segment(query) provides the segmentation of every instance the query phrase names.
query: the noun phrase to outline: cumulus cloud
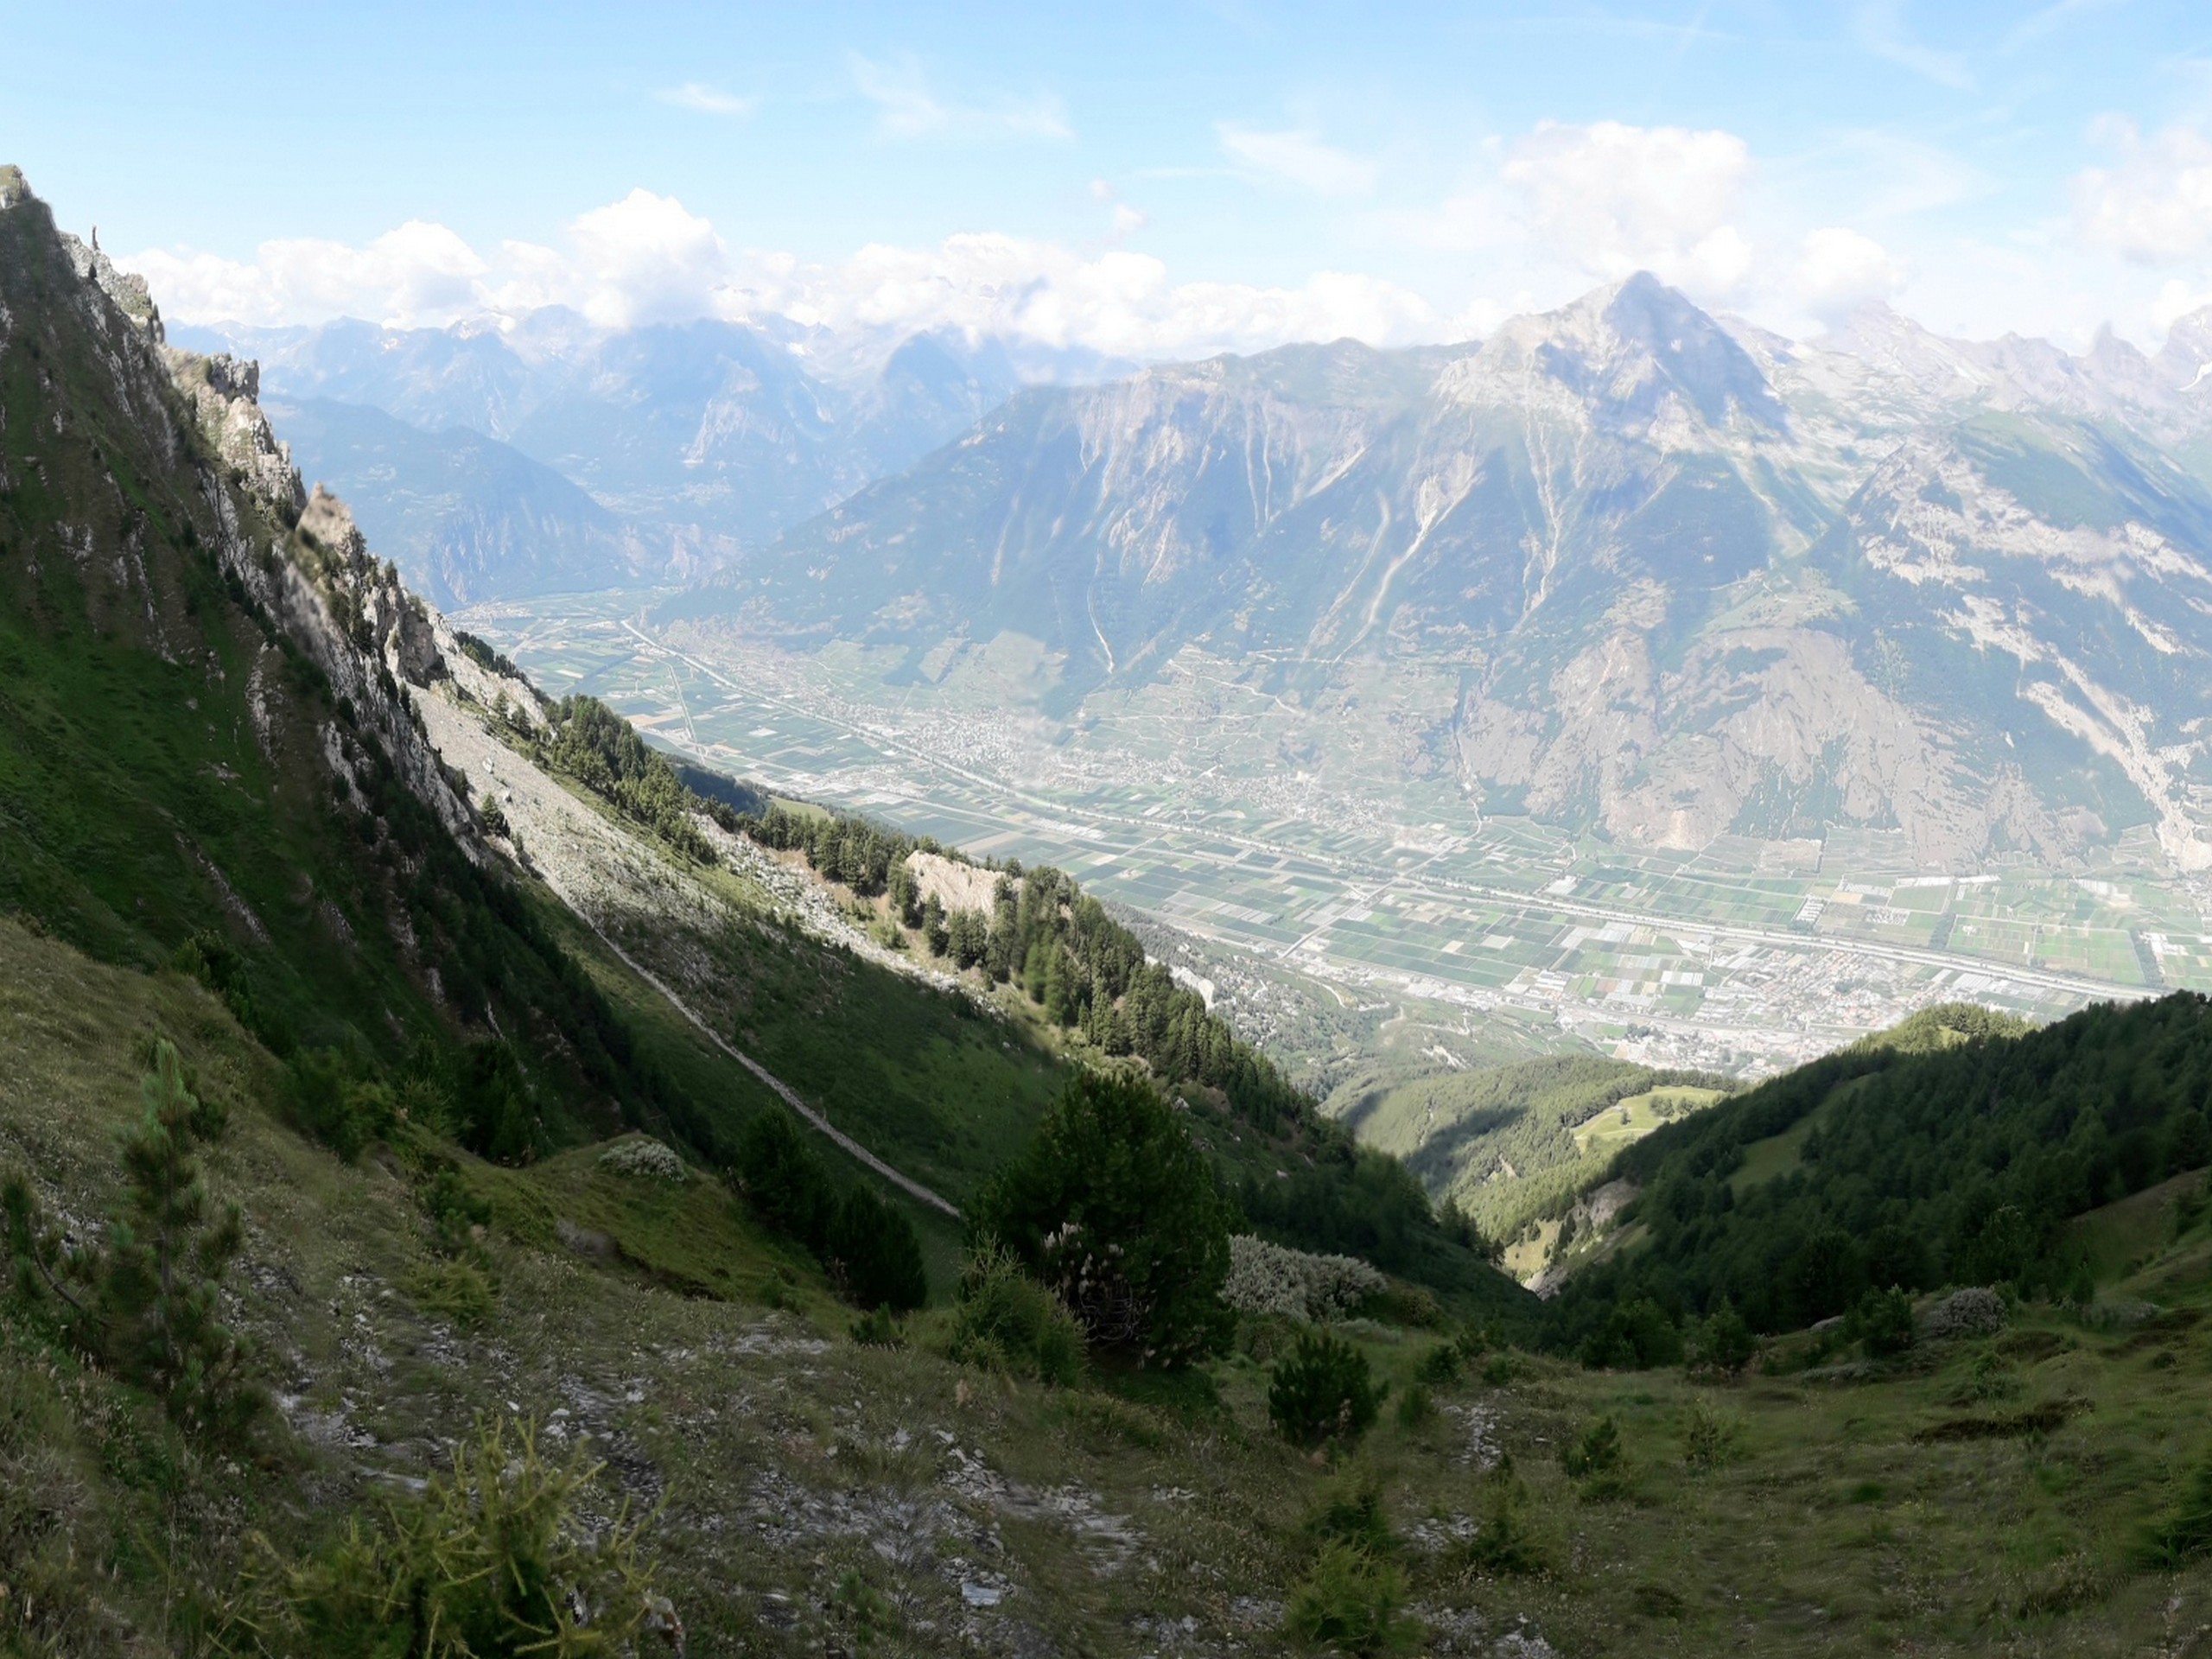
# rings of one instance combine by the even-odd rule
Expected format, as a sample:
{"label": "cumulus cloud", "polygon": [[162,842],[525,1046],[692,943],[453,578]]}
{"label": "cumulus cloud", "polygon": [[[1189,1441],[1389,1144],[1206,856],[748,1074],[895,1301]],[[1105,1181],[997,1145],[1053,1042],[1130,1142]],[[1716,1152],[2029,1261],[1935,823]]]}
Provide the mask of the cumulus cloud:
{"label": "cumulus cloud", "polygon": [[786,266],[755,290],[765,307],[802,321],[835,329],[954,327],[1138,359],[1186,357],[1222,351],[1253,351],[1292,340],[1352,337],[1386,346],[1434,338],[1440,322],[1425,300],[1397,285],[1364,275],[1322,271],[1295,288],[1220,283],[1173,283],[1161,260],[1122,249],[1087,259],[1057,244],[982,232],[957,236],[927,250],[872,245],[838,265]]}
{"label": "cumulus cloud", "polygon": [[933,137],[996,137],[1069,140],[1074,136],[1059,99],[1048,93],[984,105],[947,100],[935,92],[919,63],[910,57],[887,63],[855,54],[849,61],[855,91],[877,109],[877,130],[886,137],[906,141]]}
{"label": "cumulus cloud", "polygon": [[446,226],[412,219],[363,246],[317,238],[283,238],[264,243],[250,264],[192,251],[153,251],[133,257],[129,264],[146,276],[166,308],[180,318],[271,323],[345,315],[364,316],[397,326],[441,326],[483,311],[488,264],[467,242]]}
{"label": "cumulus cloud", "polygon": [[1637,127],[1611,122],[1572,125],[1546,121],[1511,148],[1500,174],[1519,194],[1527,230],[1540,245],[1592,276],[1610,281],[1644,268],[1703,298],[1723,298],[1741,283],[1752,264],[1752,247],[1732,221],[1751,167],[1749,149],[1742,138],[1726,131]]}
{"label": "cumulus cloud", "polygon": [[2097,136],[2118,154],[2115,166],[2085,169],[2074,181],[2076,231],[2084,241],[2145,264],[2170,264],[2202,256],[2212,245],[2212,142],[2190,127],[2176,125],[2145,138],[2133,123],[2117,120],[2101,124]]}
{"label": "cumulus cloud", "polygon": [[2180,279],[2170,278],[2162,284],[2150,308],[2149,315],[2153,325],[2161,331],[2168,330],[2181,319],[2212,307],[2212,291],[2201,290]]}
{"label": "cumulus cloud", "polygon": [[[569,306],[604,328],[707,316],[734,320],[778,315],[823,327],[909,332],[943,326],[1142,359],[1262,349],[1290,340],[1353,337],[1386,346],[1453,336],[1454,327],[1412,290],[1367,275],[1325,271],[1296,286],[1174,282],[1160,260],[1118,247],[1089,257],[1058,243],[988,233],[956,235],[932,247],[867,246],[844,262],[806,264],[783,254],[733,251],[710,223],[674,199],[641,189],[572,220],[559,246],[509,241],[487,258],[445,227],[414,221],[369,244],[270,242],[250,262],[155,251],[124,262],[148,275],[165,313],[179,320],[277,326],[353,315],[393,327],[438,327],[461,321],[507,321],[547,305]],[[1133,230],[1142,217],[1116,201],[1116,226]]]}
{"label": "cumulus cloud", "polygon": [[735,95],[709,85],[695,81],[655,92],[657,101],[695,112],[728,118],[749,117],[757,106],[757,99]]}
{"label": "cumulus cloud", "polygon": [[1796,290],[1806,309],[1817,317],[1834,317],[1871,301],[1889,299],[1906,286],[1907,272],[1880,243],[1848,227],[1829,226],[1815,230],[1804,238],[1794,273]]}
{"label": "cumulus cloud", "polygon": [[1374,187],[1375,171],[1372,163],[1322,142],[1316,135],[1306,130],[1256,131],[1224,122],[1216,129],[1223,149],[1244,168],[1285,181],[1317,194],[1346,196],[1365,194]]}

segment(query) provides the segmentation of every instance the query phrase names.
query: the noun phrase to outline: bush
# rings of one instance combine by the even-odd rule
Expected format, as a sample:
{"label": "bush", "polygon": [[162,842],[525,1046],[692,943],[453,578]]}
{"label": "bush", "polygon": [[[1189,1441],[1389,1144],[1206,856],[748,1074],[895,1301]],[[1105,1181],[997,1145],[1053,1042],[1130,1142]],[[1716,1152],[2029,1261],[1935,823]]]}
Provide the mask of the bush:
{"label": "bush", "polygon": [[1324,1324],[1343,1318],[1389,1288],[1388,1278],[1368,1263],[1351,1256],[1316,1255],[1275,1244],[1254,1236],[1242,1235],[1230,1238],[1230,1266],[1220,1294],[1224,1302],[1242,1313],[1284,1315]]}
{"label": "bush", "polygon": [[817,1253],[825,1246],[835,1211],[835,1196],[828,1175],[791,1114],[778,1105],[758,1114],[741,1135],[734,1159],[741,1191],[754,1212],[767,1226]]}
{"label": "bush", "polygon": [[477,1192],[454,1166],[448,1163],[439,1167],[417,1196],[432,1224],[438,1246],[449,1254],[477,1249],[493,1217],[491,1202]]}
{"label": "bush", "polygon": [[598,1160],[600,1166],[617,1174],[681,1184],[689,1179],[689,1172],[681,1156],[665,1144],[641,1135],[623,1140],[602,1153]]}
{"label": "bush", "polygon": [[1931,1339],[1961,1338],[1992,1335],[2002,1330],[2007,1322],[2007,1309],[2003,1297],[1994,1289],[1973,1287],[1956,1291],[1930,1308],[1922,1322],[1922,1333]]}
{"label": "bush", "polygon": [[1561,1449],[1560,1460],[1568,1477],[1580,1480],[1614,1473],[1621,1467],[1623,1458],[1619,1431],[1615,1420],[1609,1413],[1598,1418]]}
{"label": "bush", "polygon": [[1285,1623],[1286,1635],[1303,1645],[1355,1656],[1410,1650],[1421,1639],[1421,1626],[1401,1611],[1405,1593],[1404,1576],[1395,1565],[1351,1544],[1338,1541],[1325,1546],[1313,1567],[1292,1591]]}
{"label": "bush", "polygon": [[2166,1516],[2148,1529],[2133,1553],[2139,1566],[2172,1571],[2212,1554],[2212,1453],[2208,1453],[2196,1466],[2179,1502]]}
{"label": "bush", "polygon": [[1357,1440],[1375,1422],[1382,1398],[1363,1352],[1350,1344],[1324,1332],[1300,1334],[1290,1356],[1275,1365],[1268,1390],[1268,1415],[1279,1432],[1294,1443],[1312,1446],[1332,1440],[1345,1443]]}
{"label": "bush", "polygon": [[850,1338],[856,1345],[893,1350],[903,1348],[905,1344],[898,1316],[887,1306],[862,1314],[849,1329]]}
{"label": "bush", "polygon": [[1509,1470],[1502,1470],[1491,1481],[1475,1533],[1447,1552],[1446,1567],[1459,1573],[1497,1576],[1530,1576],[1546,1571],[1550,1556],[1543,1537],[1531,1517],[1526,1485]]}
{"label": "bush", "polygon": [[907,1217],[863,1184],[849,1188],[835,1211],[825,1247],[826,1262],[842,1294],[853,1304],[862,1308],[886,1306],[901,1313],[921,1306],[927,1300],[927,1279],[918,1239]]}
{"label": "bush", "polygon": [[1684,1351],[1681,1335],[1674,1319],[1659,1304],[1647,1298],[1611,1308],[1603,1325],[1586,1339],[1581,1351],[1581,1361],[1587,1369],[1643,1370],[1681,1363]]}
{"label": "bush", "polygon": [[1854,1307],[1847,1322],[1846,1338],[1859,1341],[1868,1357],[1883,1357],[1903,1352],[1913,1344],[1915,1332],[1911,1300],[1904,1290],[1894,1287],[1885,1291],[1868,1290]]}
{"label": "bush", "polygon": [[1415,1367],[1415,1379],[1425,1386],[1447,1388],[1459,1382],[1464,1374],[1465,1361],[1456,1340],[1435,1344],[1423,1354]]}
{"label": "bush", "polygon": [[1080,1380],[1085,1357],[1083,1327],[1056,1295],[1025,1275],[1017,1259],[988,1238],[969,1253],[957,1290],[950,1357],[960,1362],[1033,1375],[1048,1384],[1070,1387]]}
{"label": "bush", "polygon": [[1416,1381],[1407,1388],[1400,1396],[1395,1411],[1396,1421],[1402,1429],[1409,1431],[1418,1428],[1433,1415],[1433,1404],[1430,1389],[1425,1382]]}
{"label": "bush", "polygon": [[1379,1487],[1371,1480],[1338,1484],[1325,1494],[1305,1528],[1310,1538],[1324,1546],[1332,1541],[1348,1544],[1380,1560],[1395,1554],[1399,1543],[1389,1521]]}
{"label": "bush", "polygon": [[288,1064],[281,1097],[286,1115],[296,1128],[328,1147],[341,1159],[351,1163],[371,1141],[390,1133],[397,1119],[392,1097],[381,1084],[356,1078],[344,1057],[333,1049],[298,1050]]}
{"label": "bush", "polygon": [[259,1539],[260,1565],[226,1611],[220,1650],[315,1659],[388,1659],[402,1654],[491,1659],[505,1656],[627,1652],[647,1633],[682,1639],[672,1606],[653,1592],[652,1570],[639,1559],[637,1527],[623,1516],[594,1537],[579,1504],[594,1469],[547,1465],[531,1432],[494,1422],[457,1452],[451,1475],[434,1479],[418,1500],[389,1503],[376,1524],[365,1528],[357,1516],[340,1540],[302,1562],[288,1563]]}
{"label": "bush", "polygon": [[1695,1327],[1687,1344],[1688,1362],[1693,1368],[1732,1376],[1743,1370],[1758,1354],[1758,1339],[1732,1301],[1725,1299],[1714,1313]]}
{"label": "bush", "polygon": [[1684,1416],[1682,1431],[1684,1463],[1693,1470],[1709,1471],[1732,1461],[1741,1454],[1745,1423],[1738,1414],[1722,1410],[1701,1395],[1692,1401]]}
{"label": "bush", "polygon": [[18,1294],[52,1310],[79,1351],[159,1398],[186,1429],[232,1437],[245,1431],[265,1402],[245,1375],[249,1350],[221,1321],[222,1283],[244,1241],[242,1217],[234,1205],[214,1211],[194,1157],[202,1129],[220,1122],[194,1094],[176,1048],[164,1039],[154,1046],[154,1071],[143,1080],[143,1117],[119,1141],[127,1185],[123,1206],[111,1213],[102,1245],[71,1245],[49,1221],[20,1173],[0,1182],[0,1219]]}
{"label": "bush", "polygon": [[1211,1166],[1155,1089],[1137,1079],[1084,1073],[1045,1115],[1029,1146],[985,1190],[970,1209],[971,1237],[996,1236],[1081,1319],[1093,1345],[1121,1351],[1144,1364],[1179,1367],[1223,1351],[1233,1330],[1235,1316],[1219,1297],[1230,1265],[1226,1204],[1216,1188]]}
{"label": "bush", "polygon": [[431,1262],[406,1277],[401,1287],[423,1313],[444,1317],[464,1327],[473,1327],[488,1318],[495,1306],[495,1287],[489,1274],[475,1262],[464,1259],[448,1259]]}

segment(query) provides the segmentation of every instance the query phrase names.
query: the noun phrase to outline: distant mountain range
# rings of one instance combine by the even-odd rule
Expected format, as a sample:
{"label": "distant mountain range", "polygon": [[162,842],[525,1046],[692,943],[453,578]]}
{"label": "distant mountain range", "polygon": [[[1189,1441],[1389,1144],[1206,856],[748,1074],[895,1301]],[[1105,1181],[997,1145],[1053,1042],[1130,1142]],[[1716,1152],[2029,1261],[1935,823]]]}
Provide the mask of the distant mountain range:
{"label": "distant mountain range", "polygon": [[471,328],[394,330],[347,320],[311,328],[176,327],[173,336],[191,348],[258,359],[268,398],[294,413],[286,424],[302,468],[345,491],[368,531],[432,597],[445,604],[700,575],[912,462],[971,425],[1029,378],[1092,367],[1085,359],[1015,359],[1000,342],[938,333],[882,341],[707,321],[609,333],[567,311],[544,309],[506,332]]}
{"label": "distant mountain range", "polygon": [[2011,848],[2054,861],[2139,829],[2179,868],[2212,866],[2212,312],[2183,321],[2155,359],[2107,336],[2079,358],[2038,341],[1950,342],[1877,307],[1814,346],[1714,317],[1645,275],[1459,347],[1383,353],[1348,342],[1152,368],[1106,385],[1025,389],[963,436],[754,551],[664,608],[663,620],[733,628],[789,644],[853,639],[907,653],[910,673],[938,677],[963,646],[1016,632],[1053,653],[1059,712],[1096,689],[1142,683],[1187,652],[1243,664],[1292,696],[1338,681],[1346,662],[1392,664],[1459,690],[1433,704],[1426,747],[1454,767],[1472,807],[1596,827],[1620,842],[1694,849],[1728,831],[1780,838],[1841,823],[1903,828],[1923,865],[1956,868]]}
{"label": "distant mountain range", "polygon": [[304,473],[332,482],[410,579],[445,605],[645,582],[694,583],[660,617],[799,646],[843,639],[905,652],[910,675],[940,679],[968,650],[1012,632],[1046,648],[1057,715],[1101,687],[1141,684],[1185,653],[1255,665],[1277,691],[1341,685],[1348,663],[1418,668],[1430,723],[1414,739],[1482,812],[1528,812],[1635,843],[1694,849],[1726,832],[1783,838],[1840,823],[1902,828],[1929,868],[1961,868],[2011,849],[2056,862],[2138,830],[2180,868],[2212,866],[2212,312],[2182,320],[2156,357],[2106,335],[2080,356],[2037,340],[1950,341],[1876,306],[1810,345],[1711,315],[1643,274],[1465,346],[1385,352],[1347,341],[1128,372],[944,334],[873,340],[773,325],[698,322],[610,333],[552,309],[501,330],[177,329],[183,342],[257,356]]}

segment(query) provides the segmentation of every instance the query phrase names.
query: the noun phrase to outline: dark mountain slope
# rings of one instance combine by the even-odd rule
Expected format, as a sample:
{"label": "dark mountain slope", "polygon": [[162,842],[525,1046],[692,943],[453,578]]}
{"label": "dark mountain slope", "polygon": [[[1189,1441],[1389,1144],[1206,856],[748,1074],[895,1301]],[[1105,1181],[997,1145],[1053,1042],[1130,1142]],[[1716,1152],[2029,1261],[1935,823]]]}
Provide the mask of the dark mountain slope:
{"label": "dark mountain slope", "polygon": [[[0,903],[105,959],[145,965],[184,959],[218,985],[271,1049],[334,1048],[372,1068],[397,1067],[418,1052],[520,1057],[521,1143],[575,1116],[603,1127],[641,1115],[687,1116],[571,957],[550,939],[536,902],[493,868],[473,815],[420,732],[406,684],[444,671],[428,620],[329,497],[308,500],[251,397],[251,376],[227,360],[163,355],[157,318],[102,256],[56,232],[45,206],[21,193],[0,216]],[[511,1060],[493,1058],[479,1080],[505,1100],[517,1096]]]}
{"label": "dark mountain slope", "polygon": [[1728,1299],[1759,1329],[1785,1330],[1846,1311],[1868,1289],[1999,1283],[2044,1294],[2068,1289],[2082,1270],[2065,1223],[2212,1160],[2212,1001],[2182,993],[2152,1003],[2097,1006],[2048,1027],[2022,1033],[2001,1018],[1967,1006],[1919,1015],[1891,1039],[1871,1039],[1656,1132],[1619,1154],[1610,1173],[1643,1189],[1622,1220],[1638,1232],[1612,1256],[1570,1280],[1557,1305],[1561,1332],[1577,1338],[1614,1306],[1647,1295],[1674,1313],[1705,1314]]}

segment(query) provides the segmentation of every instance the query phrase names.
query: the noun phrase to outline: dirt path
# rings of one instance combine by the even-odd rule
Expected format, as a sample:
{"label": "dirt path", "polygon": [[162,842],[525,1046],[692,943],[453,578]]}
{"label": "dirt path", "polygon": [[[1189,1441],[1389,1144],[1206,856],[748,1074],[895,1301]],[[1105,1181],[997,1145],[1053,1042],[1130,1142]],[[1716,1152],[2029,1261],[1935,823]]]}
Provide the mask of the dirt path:
{"label": "dirt path", "polygon": [[667,984],[609,937],[594,914],[602,905],[619,911],[719,917],[722,906],[616,825],[601,817],[521,756],[500,743],[470,714],[435,696],[416,700],[442,760],[467,774],[473,791],[480,798],[497,799],[518,830],[533,868],[552,893],[618,958],[724,1053],[744,1067],[809,1123],[851,1157],[924,1204],[957,1220],[961,1212],[948,1198],[898,1170],[830,1123],[792,1088],[720,1034]]}

